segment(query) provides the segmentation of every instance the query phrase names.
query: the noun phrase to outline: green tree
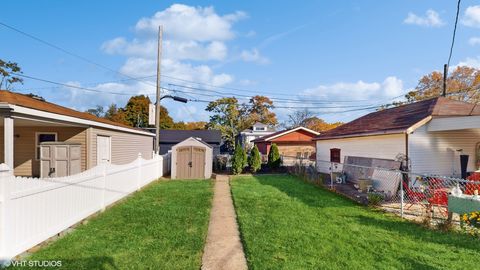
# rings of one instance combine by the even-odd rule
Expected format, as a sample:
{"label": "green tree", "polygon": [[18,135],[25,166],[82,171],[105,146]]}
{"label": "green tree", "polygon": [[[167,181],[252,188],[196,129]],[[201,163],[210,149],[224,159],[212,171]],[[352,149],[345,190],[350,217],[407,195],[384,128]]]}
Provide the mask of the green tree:
{"label": "green tree", "polygon": [[118,109],[116,104],[112,103],[113,104],[109,105],[104,115],[105,118],[110,120],[113,121],[114,116],[118,113]]}
{"label": "green tree", "polygon": [[136,96],[132,96],[128,101],[124,109],[125,115],[125,119],[129,124],[130,126],[137,127],[148,127],[148,116],[150,100],[148,96],[142,95],[138,95]]}
{"label": "green tree", "polygon": [[105,117],[104,107],[100,105],[97,105],[96,108],[87,109],[85,112],[89,113],[98,117]]}
{"label": "green tree", "polygon": [[268,97],[260,96],[255,96],[250,99],[248,104],[239,104],[237,99],[234,97],[226,97],[218,99],[209,103],[206,108],[206,111],[211,112],[210,120],[206,127],[209,129],[219,129],[222,133],[222,138],[228,151],[233,151],[236,137],[240,131],[250,127],[256,122],[261,122],[271,126],[277,125],[277,120],[275,114],[269,110],[273,108],[273,102]]}
{"label": "green tree", "polygon": [[268,165],[271,169],[275,169],[280,167],[281,165],[281,160],[278,148],[276,144],[274,143],[273,143],[270,148],[270,150],[268,156]]}
{"label": "green tree", "polygon": [[242,166],[244,167],[242,168],[247,168],[248,166],[248,156],[247,151],[246,149],[242,147],[243,162]]}
{"label": "green tree", "polygon": [[240,144],[237,143],[235,147],[234,152],[232,159],[232,173],[234,174],[238,174],[242,173],[244,166],[244,151]]}
{"label": "green tree", "polygon": [[118,108],[117,105],[112,103],[107,109],[107,110],[104,115],[104,118],[108,119],[108,120],[126,125],[130,125],[130,123],[126,121],[126,116],[125,112],[123,108]]}
{"label": "green tree", "polygon": [[18,83],[22,84],[23,83],[23,79],[18,76],[15,75],[15,73],[20,74],[22,73],[21,69],[18,65],[17,63],[8,61],[9,62],[3,61],[5,60],[0,59],[0,89],[11,90],[13,85],[13,84]]}
{"label": "green tree", "polygon": [[207,125],[208,129],[215,129],[220,130],[222,134],[222,138],[226,147],[229,151],[233,151],[235,148],[235,138],[239,131],[241,126],[241,112],[239,109],[238,100],[234,97],[224,97],[211,102],[206,106],[206,111],[213,113],[210,117],[210,121]]}
{"label": "green tree", "polygon": [[261,158],[260,153],[257,146],[255,144],[254,147],[251,149],[250,154],[248,158],[248,162],[250,169],[253,173],[257,172],[261,167]]}

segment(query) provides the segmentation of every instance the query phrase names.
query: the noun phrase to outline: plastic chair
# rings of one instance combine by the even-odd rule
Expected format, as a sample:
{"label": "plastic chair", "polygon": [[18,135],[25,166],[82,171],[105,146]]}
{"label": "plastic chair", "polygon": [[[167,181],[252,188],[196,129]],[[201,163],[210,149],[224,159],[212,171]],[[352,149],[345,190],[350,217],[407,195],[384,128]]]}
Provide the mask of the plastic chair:
{"label": "plastic chair", "polygon": [[412,190],[409,186],[407,182],[403,181],[402,180],[402,184],[405,192],[407,196],[409,202],[409,206],[406,207],[406,209],[410,209],[413,205],[418,204],[424,205],[423,203],[427,198],[426,194],[424,192],[416,191]]}

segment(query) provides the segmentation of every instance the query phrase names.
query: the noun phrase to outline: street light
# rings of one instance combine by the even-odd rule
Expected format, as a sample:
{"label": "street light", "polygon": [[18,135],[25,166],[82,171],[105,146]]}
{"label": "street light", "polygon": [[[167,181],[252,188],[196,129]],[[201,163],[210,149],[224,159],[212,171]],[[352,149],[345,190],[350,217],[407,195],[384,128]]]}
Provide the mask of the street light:
{"label": "street light", "polygon": [[179,102],[186,103],[188,102],[188,99],[176,96],[167,95],[163,96],[159,99],[162,100],[165,98],[170,98],[174,100]]}
{"label": "street light", "polygon": [[[155,104],[159,106],[156,106],[157,109],[158,107],[158,112],[156,112],[156,117],[158,117],[158,121],[156,121],[156,136],[155,149],[155,153],[159,154],[159,150],[160,134],[160,108],[159,104]],[[187,103],[188,101],[188,99],[182,97],[167,95],[163,95],[165,96],[160,97],[159,101],[164,100],[162,99],[168,98],[173,99],[173,100],[178,102]]]}

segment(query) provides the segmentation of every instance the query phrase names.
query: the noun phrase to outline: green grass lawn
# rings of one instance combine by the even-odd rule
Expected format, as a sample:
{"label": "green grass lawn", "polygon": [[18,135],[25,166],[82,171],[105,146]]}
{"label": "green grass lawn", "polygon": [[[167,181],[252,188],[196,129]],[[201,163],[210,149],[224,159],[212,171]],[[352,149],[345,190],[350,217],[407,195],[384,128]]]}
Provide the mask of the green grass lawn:
{"label": "green grass lawn", "polygon": [[62,260],[62,269],[199,269],[201,265],[201,258],[206,237],[213,191],[211,181],[178,181],[170,181],[156,182],[122,202],[116,205],[89,221],[88,224],[79,226],[75,231],[61,238],[30,256],[25,260]]}
{"label": "green grass lawn", "polygon": [[235,178],[231,185],[245,251],[250,269],[480,269],[480,240],[458,233],[445,233],[426,229],[420,226],[380,212],[356,204],[330,192],[303,182],[292,176],[245,176]]}

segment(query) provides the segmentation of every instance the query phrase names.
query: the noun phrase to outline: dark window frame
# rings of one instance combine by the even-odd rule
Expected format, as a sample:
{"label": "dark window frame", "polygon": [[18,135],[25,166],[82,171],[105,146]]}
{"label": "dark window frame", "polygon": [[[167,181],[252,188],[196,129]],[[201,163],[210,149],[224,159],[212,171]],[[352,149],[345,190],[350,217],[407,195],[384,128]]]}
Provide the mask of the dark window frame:
{"label": "dark window frame", "polygon": [[337,148],[331,148],[330,151],[330,162],[340,163],[341,161],[341,149]]}

